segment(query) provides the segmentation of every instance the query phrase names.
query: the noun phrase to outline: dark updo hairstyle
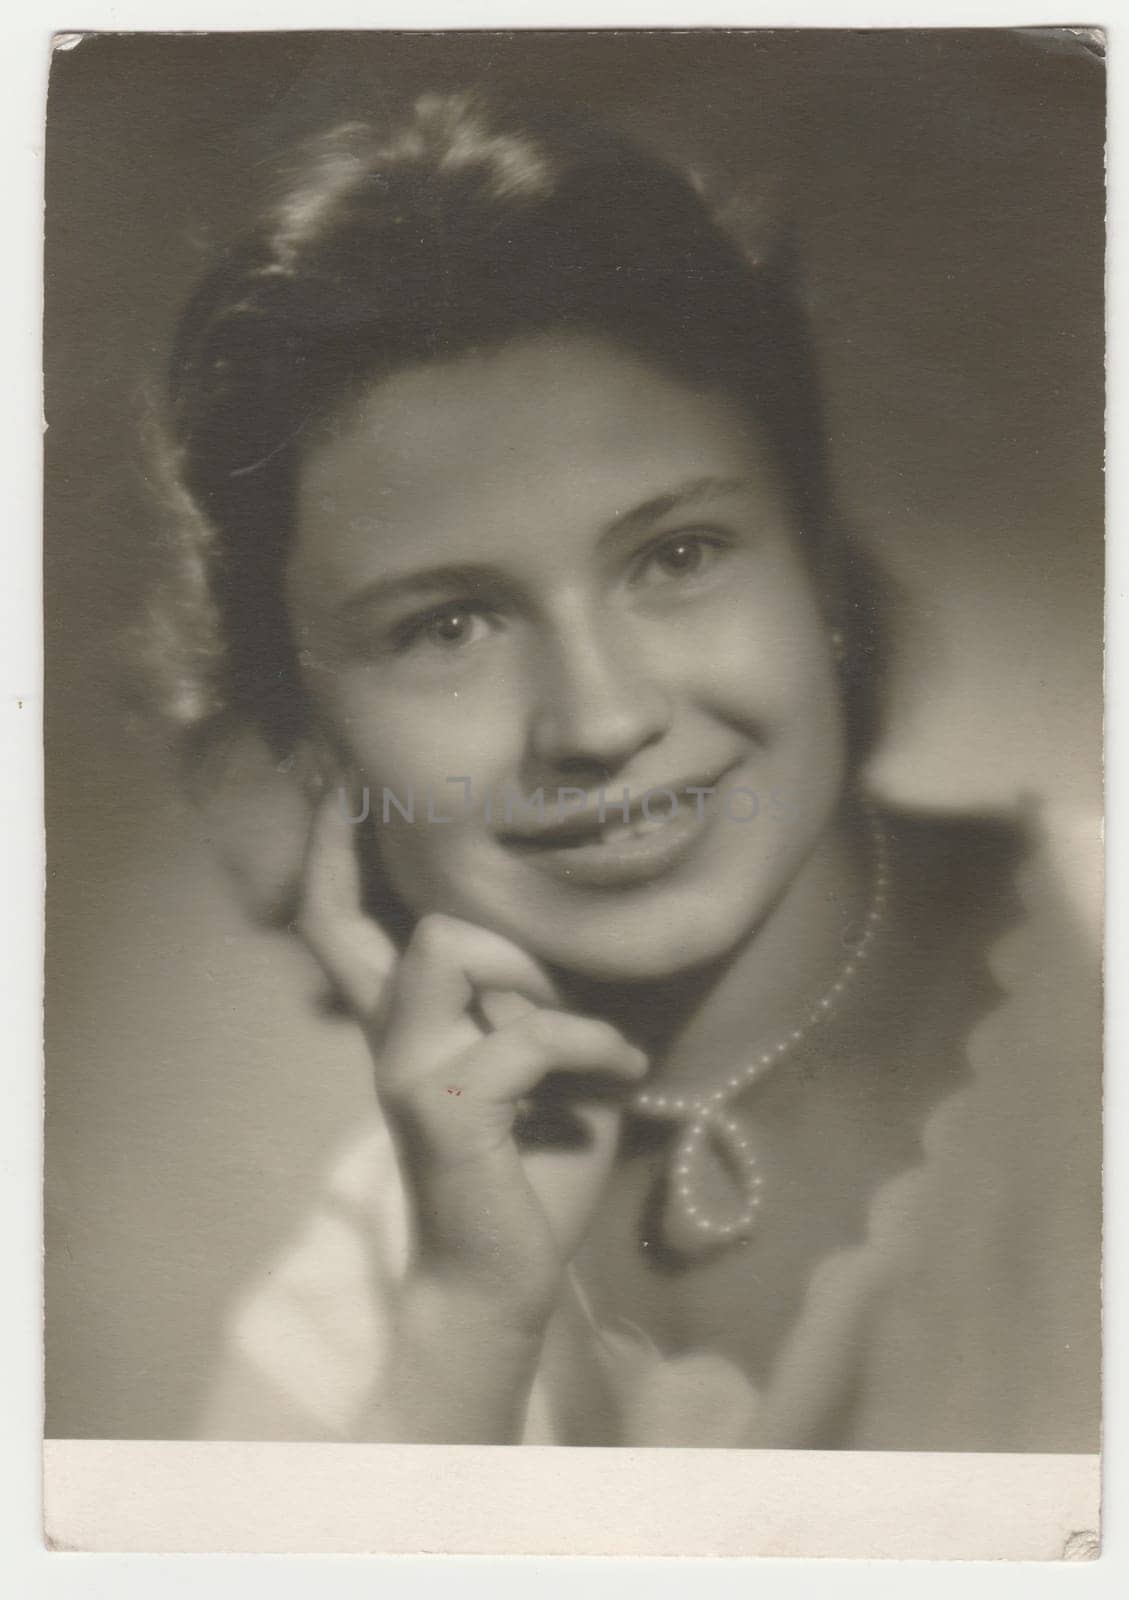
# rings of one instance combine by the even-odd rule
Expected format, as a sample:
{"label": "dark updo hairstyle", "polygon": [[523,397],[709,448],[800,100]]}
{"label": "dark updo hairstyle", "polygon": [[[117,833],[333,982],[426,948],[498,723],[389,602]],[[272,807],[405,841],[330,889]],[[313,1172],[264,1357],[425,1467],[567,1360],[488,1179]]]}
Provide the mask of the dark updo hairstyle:
{"label": "dark updo hairstyle", "polygon": [[[807,330],[784,258],[756,259],[720,226],[697,184],[667,163],[610,133],[557,116],[511,117],[487,109],[477,95],[428,96],[390,136],[362,123],[342,126],[303,149],[256,223],[212,271],[188,305],[176,338],[171,371],[171,443],[177,476],[195,525],[185,553],[197,579],[195,685],[182,704],[182,720],[200,725],[216,714],[255,723],[279,755],[293,748],[307,712],[285,606],[283,581],[297,474],[311,426],[359,387],[406,367],[447,360],[545,330],[572,330],[604,336],[685,382],[727,391],[748,408],[777,454],[815,572],[833,546],[839,601],[834,621],[847,635],[843,688],[856,764],[874,733],[879,641],[874,588],[862,559],[837,529],[827,477],[817,385]],[[182,623],[194,602],[181,599]]]}

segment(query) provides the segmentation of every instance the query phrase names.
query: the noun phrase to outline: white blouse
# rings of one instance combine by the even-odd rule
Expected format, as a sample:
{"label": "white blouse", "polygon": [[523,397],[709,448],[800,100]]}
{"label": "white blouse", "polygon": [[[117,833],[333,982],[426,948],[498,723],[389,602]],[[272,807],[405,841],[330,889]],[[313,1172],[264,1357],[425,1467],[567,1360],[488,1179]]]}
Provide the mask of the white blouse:
{"label": "white blouse", "polygon": [[[822,1258],[765,1386],[757,1388],[729,1357],[706,1350],[667,1355],[630,1322],[598,1320],[572,1271],[546,1335],[526,1414],[523,1443],[605,1443],[609,1415],[621,1445],[1090,1452],[1098,1447],[1099,1087],[1100,998],[1093,936],[1062,887],[1045,838],[1016,874],[1023,910],[986,953],[999,1000],[971,1028],[962,1084],[930,1110],[922,1132],[923,1160],[883,1182],[871,1197],[865,1238]],[[387,1348],[390,1304],[410,1249],[406,1203],[389,1134],[376,1113],[332,1164],[316,1205],[286,1249],[242,1294],[229,1319],[225,1357],[195,1432],[207,1439],[347,1440],[362,1437],[364,1409]]]}

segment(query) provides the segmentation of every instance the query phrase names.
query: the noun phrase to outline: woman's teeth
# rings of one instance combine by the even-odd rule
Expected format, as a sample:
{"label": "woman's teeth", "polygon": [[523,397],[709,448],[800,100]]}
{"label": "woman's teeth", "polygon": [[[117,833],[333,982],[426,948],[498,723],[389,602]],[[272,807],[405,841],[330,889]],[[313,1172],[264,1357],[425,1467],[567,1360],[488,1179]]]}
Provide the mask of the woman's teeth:
{"label": "woman's teeth", "polygon": [[589,844],[613,845],[635,838],[645,837],[658,831],[669,823],[670,817],[664,816],[642,817],[625,824],[608,822],[600,826],[592,833],[579,838],[574,842],[578,845]]}

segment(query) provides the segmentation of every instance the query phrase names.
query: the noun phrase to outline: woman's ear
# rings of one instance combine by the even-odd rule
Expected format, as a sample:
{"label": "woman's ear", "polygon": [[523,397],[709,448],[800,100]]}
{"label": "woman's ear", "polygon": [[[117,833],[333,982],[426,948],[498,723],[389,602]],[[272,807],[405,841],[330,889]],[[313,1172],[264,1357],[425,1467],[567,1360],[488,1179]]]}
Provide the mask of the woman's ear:
{"label": "woman's ear", "polygon": [[846,585],[847,574],[844,554],[836,539],[823,544],[816,554],[813,575],[818,598],[818,602],[830,648],[837,667],[842,668],[848,654],[851,626]]}
{"label": "woman's ear", "polygon": [[243,907],[255,923],[278,928],[289,924],[297,896],[319,784],[325,784],[325,760],[304,740],[289,754],[280,758],[257,728],[243,721],[224,720],[197,736],[186,757],[187,786],[203,823],[204,836],[230,872]]}
{"label": "woman's ear", "polygon": [[296,743],[292,751],[285,759],[285,764],[293,780],[303,791],[314,806],[324,794],[346,781],[347,770],[345,761],[325,734],[320,729],[313,729],[302,736]]}
{"label": "woman's ear", "polygon": [[346,750],[329,731],[317,724],[312,724],[296,744],[291,757],[293,774],[315,805],[326,793],[340,789],[343,798],[359,792],[365,780]]}

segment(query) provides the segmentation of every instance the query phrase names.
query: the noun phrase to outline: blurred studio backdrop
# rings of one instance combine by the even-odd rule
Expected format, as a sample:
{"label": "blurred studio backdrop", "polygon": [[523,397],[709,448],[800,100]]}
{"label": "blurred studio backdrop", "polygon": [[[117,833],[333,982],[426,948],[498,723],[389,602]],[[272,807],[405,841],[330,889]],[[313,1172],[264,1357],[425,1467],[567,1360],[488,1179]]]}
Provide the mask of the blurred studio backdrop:
{"label": "blurred studio backdrop", "polygon": [[284,937],[248,930],[198,817],[179,793],[168,737],[138,712],[120,642],[160,573],[141,437],[178,309],[209,255],[247,216],[261,168],[281,146],[330,122],[391,112],[425,90],[484,84],[584,108],[721,180],[741,209],[764,195],[795,237],[823,368],[833,460],[842,505],[904,593],[893,724],[872,776],[881,794],[941,809],[1041,804],[1072,889],[1093,915],[1100,788],[1102,575],[1103,60],[1086,29],[895,33],[788,31],[658,33],[94,35],[53,59],[47,149],[47,432],[46,620],[48,727],[47,1435],[58,1437],[176,1437],[188,1434],[230,1297],[294,1228],[334,1147],[371,1105],[368,1066],[355,1030],[317,1015],[318,976]]}

